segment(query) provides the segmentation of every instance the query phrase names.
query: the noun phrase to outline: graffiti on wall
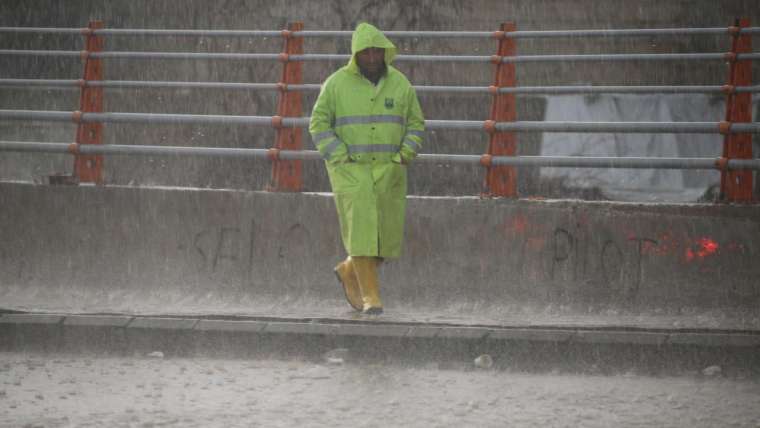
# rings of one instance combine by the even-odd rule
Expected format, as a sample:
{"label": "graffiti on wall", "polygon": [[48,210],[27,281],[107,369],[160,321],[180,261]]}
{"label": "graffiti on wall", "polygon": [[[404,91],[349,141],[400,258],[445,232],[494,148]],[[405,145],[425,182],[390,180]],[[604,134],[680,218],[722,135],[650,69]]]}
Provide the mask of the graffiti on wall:
{"label": "graffiti on wall", "polygon": [[245,286],[255,282],[261,282],[268,274],[272,274],[272,267],[280,267],[282,271],[291,272],[309,262],[313,252],[314,241],[310,230],[307,225],[297,222],[269,231],[262,231],[256,221],[252,218],[246,226],[232,225],[224,225],[206,228],[194,234],[190,254],[198,271],[204,275],[217,279],[222,278],[237,285]]}
{"label": "graffiti on wall", "polygon": [[[511,242],[510,247],[520,250],[512,259],[519,279],[560,284],[594,284],[598,287],[603,287],[623,298],[636,299],[642,287],[655,283],[672,282],[707,282],[707,278],[715,277],[717,283],[724,269],[736,269],[758,273],[753,264],[747,264],[752,258],[752,246],[736,237],[712,236],[706,233],[700,234],[700,228],[693,224],[683,224],[668,230],[659,231],[657,225],[645,224],[642,228],[646,233],[638,232],[622,218],[615,227],[613,222],[605,221],[603,226],[595,224],[584,214],[580,214],[571,221],[541,223],[525,215],[508,215],[500,225],[502,237]],[[744,293],[756,293],[755,287],[751,286]],[[669,227],[664,223],[660,228]]]}

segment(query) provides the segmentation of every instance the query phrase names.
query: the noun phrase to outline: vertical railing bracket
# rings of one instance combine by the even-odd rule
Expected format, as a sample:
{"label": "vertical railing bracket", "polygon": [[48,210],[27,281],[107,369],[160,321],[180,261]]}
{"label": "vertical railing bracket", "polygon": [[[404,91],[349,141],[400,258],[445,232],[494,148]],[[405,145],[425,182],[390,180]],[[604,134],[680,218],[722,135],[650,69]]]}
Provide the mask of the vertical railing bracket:
{"label": "vertical railing bracket", "polygon": [[[273,125],[276,130],[276,141],[272,153],[277,153],[281,150],[302,150],[302,132],[300,128],[282,126],[282,117],[302,117],[302,95],[300,91],[288,91],[288,85],[301,84],[303,80],[302,73],[302,61],[290,61],[290,56],[296,54],[303,54],[303,37],[294,37],[293,32],[302,31],[304,26],[302,22],[288,23],[288,28],[281,33],[284,40],[284,48],[279,57],[283,64],[282,78],[278,85],[279,96],[276,121],[273,117]],[[271,156],[272,164],[271,180],[266,190],[284,192],[298,192],[302,190],[302,160],[280,160],[278,156]]]}
{"label": "vertical railing bracket", "polygon": [[[737,93],[734,88],[738,86],[748,86],[752,84],[751,74],[752,70],[752,62],[747,60],[736,60],[737,54],[751,52],[751,37],[747,34],[740,34],[739,28],[749,27],[749,19],[738,19],[733,27],[735,31],[730,31],[732,41],[731,46],[731,52],[726,56],[729,61],[729,75],[726,87],[726,110],[725,119],[722,123],[721,131],[724,135],[723,152],[722,157],[726,159],[752,159],[752,134],[731,132],[731,123],[752,122],[752,101],[750,92]],[[752,170],[731,170],[721,169],[720,200],[726,202],[751,203],[753,198]]]}
{"label": "vertical railing bracket", "polygon": [[[498,49],[497,54],[491,57],[496,68],[494,82],[490,89],[493,99],[490,115],[490,120],[486,121],[484,128],[489,134],[488,159],[494,156],[516,156],[517,136],[512,132],[500,132],[495,130],[495,123],[516,121],[516,98],[514,94],[508,93],[499,93],[498,87],[516,87],[516,68],[514,63],[506,63],[502,61],[504,57],[516,55],[516,43],[514,38],[507,37],[507,33],[516,31],[516,25],[512,23],[503,23],[499,31],[494,33],[494,37],[498,39]],[[501,166],[494,166],[488,161],[486,168],[483,197],[517,197],[517,175],[515,167]]]}
{"label": "vertical railing bracket", "polygon": [[[77,124],[76,144],[102,144],[103,123],[81,121],[82,114],[97,112],[103,112],[103,87],[88,86],[87,82],[95,80],[103,80],[102,59],[92,57],[91,53],[103,51],[104,45],[104,40],[102,36],[95,35],[94,30],[104,28],[103,21],[90,21],[88,31],[83,33],[85,40],[85,50],[82,55],[84,62],[84,71],[80,86],[80,102],[79,113],[74,119]],[[74,176],[79,183],[88,183],[103,184],[103,155],[88,155],[76,154],[74,161]]]}

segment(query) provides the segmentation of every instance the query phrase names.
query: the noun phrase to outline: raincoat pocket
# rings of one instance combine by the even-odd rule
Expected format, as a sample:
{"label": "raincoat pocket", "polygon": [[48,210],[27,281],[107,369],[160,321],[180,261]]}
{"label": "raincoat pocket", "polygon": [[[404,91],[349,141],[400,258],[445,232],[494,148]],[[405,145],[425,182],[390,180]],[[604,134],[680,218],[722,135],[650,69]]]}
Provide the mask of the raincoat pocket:
{"label": "raincoat pocket", "polygon": [[406,197],[406,190],[407,172],[406,167],[404,164],[393,162],[389,162],[381,165],[375,166],[375,187],[378,193],[387,193],[385,192],[397,193],[398,191],[400,197]]}
{"label": "raincoat pocket", "polygon": [[339,164],[331,165],[328,169],[328,174],[333,192],[336,194],[349,194],[359,192],[365,190],[369,190],[367,185],[371,184],[371,172],[367,165],[354,162],[344,162]]}

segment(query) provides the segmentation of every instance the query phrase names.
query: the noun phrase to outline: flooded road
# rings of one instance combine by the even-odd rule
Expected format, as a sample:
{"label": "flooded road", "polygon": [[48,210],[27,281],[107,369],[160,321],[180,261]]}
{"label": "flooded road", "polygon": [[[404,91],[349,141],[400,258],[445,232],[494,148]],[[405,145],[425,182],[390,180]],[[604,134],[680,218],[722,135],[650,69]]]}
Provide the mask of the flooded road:
{"label": "flooded road", "polygon": [[130,357],[92,357],[13,353],[0,353],[0,427],[260,427],[325,426],[378,427],[393,426],[432,427],[474,426],[481,427],[576,427],[642,426],[677,427],[760,427],[760,382],[757,378],[735,379],[697,374],[674,377],[647,377],[631,371],[612,376],[564,373],[557,370],[543,374],[478,369],[468,365],[444,369],[433,363],[414,367],[353,361],[345,356],[331,357],[323,361],[258,359],[166,358],[159,354]]}

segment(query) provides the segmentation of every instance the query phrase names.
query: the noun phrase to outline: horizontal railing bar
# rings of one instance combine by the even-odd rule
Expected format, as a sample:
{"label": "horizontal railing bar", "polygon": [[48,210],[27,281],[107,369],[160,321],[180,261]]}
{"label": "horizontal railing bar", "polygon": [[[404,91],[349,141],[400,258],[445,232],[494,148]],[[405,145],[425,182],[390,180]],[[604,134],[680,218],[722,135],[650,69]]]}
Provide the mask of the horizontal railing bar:
{"label": "horizontal railing bar", "polygon": [[471,130],[484,130],[485,122],[483,121],[457,120],[439,120],[429,119],[424,121],[426,130],[435,129]]}
{"label": "horizontal railing bar", "polygon": [[[570,133],[574,132],[595,133],[701,133],[712,134],[721,133],[721,122],[575,122],[553,121],[517,121],[515,122],[499,122],[494,125],[496,130],[506,132],[565,132]],[[425,120],[425,129],[447,129],[470,130],[485,130],[486,121],[438,120]],[[736,133],[760,133],[760,122],[750,123],[732,123],[729,132]]]}
{"label": "horizontal railing bar", "polygon": [[87,53],[86,51],[46,50],[0,50],[0,55],[23,56],[49,56],[72,57],[84,58],[85,57],[106,59],[111,58],[140,59],[201,59],[262,60],[277,60],[281,57],[279,53],[211,53],[189,52],[161,52],[139,51],[108,51]]}
{"label": "horizontal railing bar", "polygon": [[[106,80],[100,81],[95,80],[87,81],[68,79],[0,79],[0,86],[14,86],[77,87],[83,85],[93,87],[118,88],[199,88],[222,89],[277,90],[282,86],[276,83],[213,82],[151,81]],[[760,85],[728,87],[717,85],[701,85],[681,86],[667,85],[645,86],[628,86],[624,85],[612,86],[585,86],[543,86],[501,87],[496,89],[500,93],[531,94],[564,94],[603,93],[724,93],[729,90],[739,93],[760,92]],[[413,85],[416,92],[491,93],[492,88],[487,86],[457,86]],[[290,91],[319,91],[321,84],[287,84],[286,89]]]}
{"label": "horizontal railing bar", "polygon": [[656,158],[634,157],[599,157],[557,156],[552,157],[532,156],[522,156],[519,161],[505,157],[494,158],[492,164],[502,166],[535,166],[550,167],[619,168],[642,169],[717,169],[717,159],[713,158]]}
{"label": "horizontal railing bar", "polygon": [[[711,28],[672,28],[650,29],[609,29],[575,30],[524,30],[505,33],[506,37],[519,39],[538,38],[577,37],[616,37],[649,36],[702,35],[726,35],[732,33],[728,27],[713,27]],[[279,37],[283,35],[282,30],[218,30],[196,29],[97,29],[92,31],[94,35],[109,36],[183,36],[206,37]],[[394,31],[390,30],[384,32],[388,37],[395,38],[495,38],[494,31]],[[20,27],[0,27],[0,33],[40,33],[81,35],[90,33],[88,28],[21,27]],[[291,32],[294,37],[339,37],[350,38],[353,31],[312,30]],[[760,34],[760,27],[746,27],[739,30],[739,34]]]}
{"label": "horizontal railing bar", "polygon": [[124,51],[107,51],[105,52],[99,52],[90,54],[94,58],[99,58],[103,59],[112,58],[141,59],[203,59],[238,60],[276,60],[280,59],[280,53],[220,53],[198,52],[144,52],[136,51],[132,52]]}
{"label": "horizontal railing bar", "polygon": [[[665,93],[669,94],[682,93],[725,93],[728,89],[727,87],[718,85],[636,85],[596,86],[584,85],[582,86],[532,86],[516,87],[512,88],[508,87],[499,88],[499,93],[506,93],[529,94],[533,93],[554,94],[615,93],[625,94],[626,93],[649,93],[656,94]],[[752,86],[737,86],[730,89],[736,92],[760,92],[760,85]]]}
{"label": "horizontal railing bar", "polygon": [[[494,31],[401,31],[387,30],[382,32],[389,38],[479,38],[494,39]],[[314,38],[328,38],[332,37],[345,38],[350,38],[354,31],[336,30],[304,30],[294,32],[293,36],[297,37]]]}
{"label": "horizontal railing bar", "polygon": [[[506,132],[576,132],[593,133],[598,132],[611,133],[704,133],[711,134],[728,132],[735,133],[760,133],[760,122],[740,123],[731,123],[728,129],[723,128],[728,123],[718,122],[579,122],[557,121],[517,121],[493,123],[495,130]],[[270,116],[208,115],[186,114],[128,113],[89,113],[61,111],[11,110],[0,110],[0,119],[13,120],[31,120],[118,123],[168,123],[172,124],[187,123],[233,124],[274,126],[275,120]],[[484,130],[491,121],[452,120],[425,120],[426,129]],[[310,117],[283,117],[280,124],[285,127],[306,127],[309,123]]]}
{"label": "horizontal railing bar", "polygon": [[63,34],[82,35],[84,31],[90,31],[86,28],[68,28],[46,27],[0,27],[0,33],[13,33],[46,34],[44,33],[53,34]]}
{"label": "horizontal railing bar", "polygon": [[[87,81],[70,79],[0,79],[0,86],[69,87],[78,87],[83,85],[90,87],[119,88],[193,88],[226,89],[271,90],[278,90],[281,86],[277,83],[256,83],[234,82],[194,82],[172,81],[160,81],[92,80]],[[287,84],[286,89],[290,91],[319,91],[321,84]]]}
{"label": "horizontal railing bar", "polygon": [[76,146],[79,153],[89,155],[136,155],[159,156],[172,155],[183,156],[187,155],[194,156],[219,157],[248,158],[266,158],[268,149],[223,148],[203,147],[178,147],[135,145],[80,145]]}
{"label": "horizontal railing bar", "polygon": [[[711,60],[728,60],[730,54],[722,53],[665,53],[649,54],[633,53],[631,54],[565,54],[543,55],[511,56],[506,56],[501,58],[502,63],[548,62],[563,61],[657,61],[666,61],[675,60],[682,61]],[[760,54],[752,53],[736,54],[736,60],[756,60],[760,59]]]}
{"label": "horizontal railing bar", "polygon": [[[752,86],[737,86],[732,88],[716,85],[693,85],[687,86],[661,85],[653,86],[645,85],[591,86],[586,85],[582,86],[533,86],[511,87],[500,87],[495,90],[499,93],[518,94],[601,94],[605,93],[616,94],[669,94],[724,93],[728,91],[733,91],[738,93],[747,92],[760,92],[760,85]],[[416,86],[413,88],[420,93],[428,92],[435,93],[492,93],[493,88],[485,86]]]}
{"label": "horizontal railing bar", "polygon": [[[650,29],[607,29],[585,30],[523,30],[508,33],[508,37],[517,38],[549,38],[582,37],[618,37],[641,36],[667,36],[690,35],[727,35],[731,33],[730,29],[723,27],[714,27],[712,28],[672,28]],[[760,34],[760,27],[744,27],[739,30],[739,34]]]}
{"label": "horizontal railing bar", "polygon": [[283,35],[282,30],[213,30],[191,29],[113,29],[115,28],[90,30],[89,28],[65,28],[43,27],[0,27],[0,33],[30,33],[37,34],[41,33],[81,35],[91,34],[99,36],[183,36],[206,37],[279,37]]}
{"label": "horizontal railing bar", "polygon": [[432,85],[412,85],[416,92],[423,93],[489,93],[489,87],[483,86],[454,86]]}
{"label": "horizontal railing bar", "polygon": [[0,119],[7,120],[28,120],[51,121],[55,122],[58,121],[73,121],[73,112],[67,111],[47,111],[25,110],[0,110]]}
{"label": "horizontal railing bar", "polygon": [[[638,157],[592,157],[570,156],[492,156],[490,165],[501,166],[528,167],[558,167],[591,168],[649,169],[706,169],[711,170],[724,168],[729,169],[745,169],[760,170],[760,159],[734,159],[712,158],[660,158]],[[483,163],[483,157],[479,155],[419,155],[418,158],[424,158],[430,162],[470,163]]]}
{"label": "horizontal railing bar", "polygon": [[[282,160],[322,160],[321,154],[313,150],[298,151],[243,148],[225,148],[172,146],[89,144],[0,141],[0,151],[54,153],[93,155],[136,155],[159,156],[194,156],[248,158],[271,158],[273,155]],[[620,168],[649,169],[719,169],[723,163],[729,169],[749,169],[760,170],[760,159],[685,158],[614,157],[544,156],[495,156],[489,158],[491,165],[514,166],[553,167]],[[441,162],[482,164],[484,156],[476,155],[429,154],[420,154],[415,162],[439,163]]]}
{"label": "horizontal railing bar", "polygon": [[[87,53],[82,51],[48,50],[12,50],[2,49],[0,55],[27,56],[38,56],[87,57],[104,59],[111,58],[138,59],[164,59],[173,60],[184,59],[199,60],[203,59],[218,60],[284,60],[281,53],[221,53],[175,52],[126,51],[111,51]],[[682,60],[690,61],[701,60],[730,60],[734,54],[726,53],[658,53],[654,54],[570,54],[513,56],[497,57],[501,63],[511,63],[571,61],[657,61]],[[397,55],[396,62],[416,61],[423,62],[465,62],[490,63],[494,61],[494,57],[479,55]],[[288,56],[288,61],[347,61],[351,56],[347,54],[298,54]],[[735,55],[737,60],[760,60],[760,53],[744,53]]]}
{"label": "horizontal railing bar", "polygon": [[[231,82],[193,82],[171,81],[138,81],[120,80],[116,81],[108,80],[91,80],[87,81],[68,79],[57,80],[49,79],[0,79],[0,86],[33,86],[56,87],[80,87],[78,86],[113,88],[194,88],[228,89],[278,90],[278,84],[274,83],[253,83]],[[295,85],[288,85],[288,89],[295,90],[297,89],[302,90],[307,88],[296,88]],[[308,89],[320,90],[318,83],[315,88],[308,87]]]}
{"label": "horizontal railing bar", "polygon": [[67,57],[82,57],[82,51],[54,50],[20,50],[2,49],[0,51],[0,55],[21,56],[44,56]]}
{"label": "horizontal railing bar", "polygon": [[[186,123],[232,124],[263,125],[272,125],[272,117],[268,116],[207,115],[175,114],[131,113],[83,113],[60,111],[4,110],[0,110],[0,119],[21,120],[69,121],[89,123],[93,122],[110,123],[171,123],[175,124]],[[284,126],[293,126],[291,122],[299,122],[299,118],[287,118],[282,121]],[[285,125],[287,119],[289,124]]]}
{"label": "horizontal railing bar", "polygon": [[[528,132],[555,132],[614,133],[721,133],[720,123],[716,122],[572,122],[556,121],[552,122],[538,121],[523,121],[519,122],[500,122],[495,125],[496,130],[507,132],[513,131]],[[760,133],[760,122],[758,123],[731,123],[730,133]]]}
{"label": "horizontal railing bar", "polygon": [[15,152],[27,152],[50,153],[71,153],[70,146],[76,143],[64,143],[42,142],[30,142],[8,141],[0,141],[0,151]]}
{"label": "horizontal railing bar", "polygon": [[10,87],[14,87],[18,86],[23,87],[29,86],[30,87],[38,87],[42,86],[47,87],[74,87],[79,85],[79,81],[74,79],[9,79],[0,79],[0,86]]}
{"label": "horizontal railing bar", "polygon": [[205,37],[279,37],[283,35],[282,30],[217,30],[179,29],[99,29],[93,31],[93,34],[104,36],[182,36]]}
{"label": "horizontal railing bar", "polygon": [[[190,82],[168,81],[88,81],[85,85],[94,87],[117,88],[189,88],[212,89],[232,89],[255,90],[276,90],[281,87],[276,83],[256,83],[234,82]],[[320,84],[294,85],[287,85],[288,90],[319,90]]]}
{"label": "horizontal railing bar", "polygon": [[232,82],[191,82],[169,81],[106,81],[87,81],[84,85],[92,87],[117,88],[189,88],[212,89],[239,89],[262,90],[277,90],[279,86],[275,83],[254,83]]}
{"label": "horizontal railing bar", "polygon": [[[717,27],[713,28],[675,28],[653,29],[608,29],[586,30],[523,30],[504,33],[504,37],[519,39],[542,38],[591,37],[655,36],[696,35],[728,35],[732,31],[725,27]],[[440,38],[444,37],[461,38],[492,38],[496,37],[493,31],[384,31],[385,35],[391,38]],[[294,36],[311,37],[351,37],[352,31],[323,31],[305,30],[292,33]],[[760,34],[760,27],[746,27],[739,30],[739,34]]]}

